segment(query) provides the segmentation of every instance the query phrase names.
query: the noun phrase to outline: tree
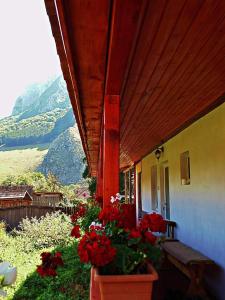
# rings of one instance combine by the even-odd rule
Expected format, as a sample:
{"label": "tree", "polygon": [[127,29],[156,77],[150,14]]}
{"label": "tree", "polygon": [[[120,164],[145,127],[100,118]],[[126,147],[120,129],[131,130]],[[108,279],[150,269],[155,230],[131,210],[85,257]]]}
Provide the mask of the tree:
{"label": "tree", "polygon": [[59,192],[61,187],[61,186],[57,178],[53,173],[49,172],[46,179],[47,180],[47,184],[49,188],[50,191],[53,192]]}
{"label": "tree", "polygon": [[86,157],[85,159],[84,157],[83,162],[85,165],[85,167],[82,175],[85,180],[86,178],[86,180],[88,184],[88,189],[90,193],[91,196],[93,197],[93,196],[96,191],[96,177],[94,177],[90,176],[89,168],[87,162]]}

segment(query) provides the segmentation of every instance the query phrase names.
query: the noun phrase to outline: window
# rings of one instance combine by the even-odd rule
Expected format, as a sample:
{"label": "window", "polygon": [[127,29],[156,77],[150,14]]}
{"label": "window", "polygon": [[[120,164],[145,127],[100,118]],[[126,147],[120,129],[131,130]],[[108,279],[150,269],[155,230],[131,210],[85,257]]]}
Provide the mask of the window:
{"label": "window", "polygon": [[181,153],[180,158],[180,166],[181,180],[181,184],[184,185],[189,185],[190,183],[190,160],[189,151],[185,151],[187,152]]}
{"label": "window", "polygon": [[134,185],[135,171],[134,167],[125,172],[125,202],[128,203],[133,204],[134,202]]}
{"label": "window", "polygon": [[155,165],[151,167],[151,198],[152,206],[152,210],[157,210],[158,206],[158,201],[157,184],[157,165]]}
{"label": "window", "polygon": [[142,174],[140,171],[137,175],[138,185],[138,217],[139,219],[142,218]]}

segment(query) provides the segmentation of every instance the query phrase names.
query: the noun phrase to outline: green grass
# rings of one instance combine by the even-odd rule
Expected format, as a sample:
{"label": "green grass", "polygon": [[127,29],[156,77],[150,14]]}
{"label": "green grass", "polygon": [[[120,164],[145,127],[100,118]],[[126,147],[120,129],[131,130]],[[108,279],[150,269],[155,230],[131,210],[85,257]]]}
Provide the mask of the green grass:
{"label": "green grass", "polygon": [[[33,299],[42,300],[52,299],[57,300],[89,300],[90,266],[81,264],[77,253],[77,243],[75,242],[69,245],[62,247],[58,247],[55,249],[51,248],[39,250],[33,250],[28,253],[24,252],[19,241],[11,237],[6,237],[4,240],[6,247],[1,244],[1,253],[0,258],[5,261],[9,261],[12,265],[17,267],[18,274],[17,279],[15,284],[4,289],[7,293],[6,300],[29,300]],[[44,251],[60,251],[64,262],[64,266],[57,268],[57,277],[45,277],[43,278],[38,275],[36,271],[36,266],[41,263],[40,258],[40,254]]]}
{"label": "green grass", "polygon": [[39,165],[40,165],[48,151],[49,150],[45,148],[49,145],[37,145],[33,146],[32,144],[32,148],[25,147],[11,148],[1,149],[0,154],[0,182],[2,181],[9,175],[17,176],[25,173],[34,171],[37,167]]}
{"label": "green grass", "polygon": [[[37,220],[24,220],[20,231],[14,231],[10,233],[6,233],[4,224],[0,222],[0,261],[8,261],[13,266],[17,267],[17,278],[15,283],[11,286],[3,288],[8,294],[5,300],[83,300],[89,300],[89,294],[90,270],[90,265],[84,265],[80,261],[77,251],[77,241],[70,237],[72,225],[68,216],[57,212]],[[52,252],[61,251],[64,265],[57,268],[57,277],[40,277],[36,271],[37,265],[41,265],[40,254],[45,251]]]}

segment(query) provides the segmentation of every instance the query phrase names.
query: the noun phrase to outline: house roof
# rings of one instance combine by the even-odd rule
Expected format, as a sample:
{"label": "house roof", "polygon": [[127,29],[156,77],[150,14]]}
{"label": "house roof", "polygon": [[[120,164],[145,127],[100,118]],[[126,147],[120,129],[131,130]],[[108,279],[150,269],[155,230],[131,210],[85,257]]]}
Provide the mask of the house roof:
{"label": "house roof", "polygon": [[178,1],[116,0],[112,1],[108,0],[45,0],[46,6],[62,67],[84,147],[92,174],[96,174],[100,145],[104,94],[121,95],[121,124],[120,128],[121,168],[136,162],[177,133],[224,101],[225,89],[224,83],[225,65],[224,53],[225,43],[225,1]]}
{"label": "house roof", "polygon": [[35,192],[34,195],[39,196],[46,196],[44,195],[50,196],[54,196],[59,195],[57,196],[62,196],[64,195],[60,192]]}
{"label": "house roof", "polygon": [[21,199],[21,200],[25,199],[26,196],[28,196],[28,199],[29,197],[31,201],[32,199],[32,198],[30,194],[26,191],[25,192],[23,191],[5,191],[3,192],[4,191],[0,192],[0,200],[14,200]]}

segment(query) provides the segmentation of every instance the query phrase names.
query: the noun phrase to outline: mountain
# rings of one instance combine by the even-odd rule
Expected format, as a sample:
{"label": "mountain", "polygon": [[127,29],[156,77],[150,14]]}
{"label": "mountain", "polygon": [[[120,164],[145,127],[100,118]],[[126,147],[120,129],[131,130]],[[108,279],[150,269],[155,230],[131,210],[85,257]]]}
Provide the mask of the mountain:
{"label": "mountain", "polygon": [[25,119],[36,115],[51,111],[57,108],[65,109],[71,106],[68,93],[66,88],[66,84],[62,76],[57,77],[57,78],[47,82],[48,83],[32,85],[26,89],[26,91],[21,96],[17,98],[12,114],[14,116],[19,114],[19,120]]}
{"label": "mountain", "polygon": [[81,142],[72,109],[65,82],[61,75],[45,83],[39,84],[34,84],[27,88],[25,92],[17,98],[11,116],[0,120],[0,179],[4,179],[7,175],[22,174],[27,172],[40,171],[46,175],[50,172],[54,174],[62,184],[76,183],[82,179],[83,159],[84,155]]}
{"label": "mountain", "polygon": [[24,112],[32,107],[32,105],[36,103],[43,92],[50,86],[52,82],[51,80],[49,81],[41,84],[36,83],[29,86],[27,88],[24,93],[17,98],[12,112],[12,116],[18,115]]}
{"label": "mountain", "polygon": [[47,153],[42,163],[38,168],[38,170],[46,175],[49,173],[56,175],[60,182],[64,184],[69,184],[77,182],[82,178],[82,174],[84,166],[83,163],[84,154],[80,138],[79,132],[77,126],[68,129],[63,133],[58,136],[51,144]]}
{"label": "mountain", "polygon": [[13,111],[12,116],[0,120],[0,145],[4,144],[6,146],[21,146],[40,143],[48,143],[52,141],[65,130],[75,124],[75,121],[67,90],[65,81],[63,79],[61,75],[55,79],[43,84],[32,85],[17,99]]}

